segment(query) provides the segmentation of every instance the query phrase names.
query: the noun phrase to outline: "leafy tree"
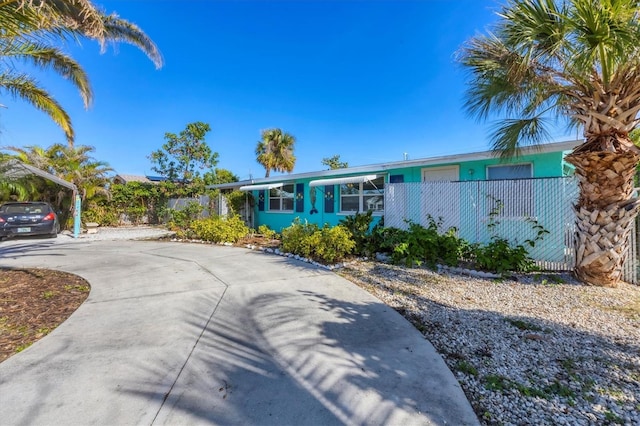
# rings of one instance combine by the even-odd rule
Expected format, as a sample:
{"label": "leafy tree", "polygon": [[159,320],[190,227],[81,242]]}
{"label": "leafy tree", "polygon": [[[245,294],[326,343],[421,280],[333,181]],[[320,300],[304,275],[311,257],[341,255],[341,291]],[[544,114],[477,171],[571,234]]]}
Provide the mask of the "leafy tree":
{"label": "leafy tree", "polygon": [[206,173],[204,178],[206,186],[207,185],[219,184],[235,182],[239,181],[238,175],[233,174],[230,170],[220,168],[216,168],[211,172]]}
{"label": "leafy tree", "polygon": [[212,151],[204,139],[206,135],[210,130],[208,123],[198,122],[187,124],[185,129],[178,135],[171,133],[165,133],[165,143],[160,150],[152,152],[149,158],[154,165],[151,169],[175,184],[177,188],[187,189],[192,193],[202,191],[204,183],[203,175],[213,171],[218,161],[218,153]]}
{"label": "leafy tree", "polygon": [[296,140],[294,136],[288,133],[284,133],[281,129],[275,128],[261,131],[262,140],[258,142],[256,149],[257,162],[265,168],[266,172],[265,177],[269,177],[271,171],[284,172],[292,172],[295,164],[296,158],[293,153],[294,149],[294,145]]}
{"label": "leafy tree", "polygon": [[326,166],[331,170],[339,169],[344,168],[348,168],[349,166],[347,162],[344,162],[340,161],[340,155],[335,155],[331,157],[322,158],[322,164]]}
{"label": "leafy tree", "polygon": [[80,65],[60,49],[59,45],[63,45],[72,40],[87,38],[98,41],[103,49],[107,43],[126,42],[139,48],[159,67],[163,64],[160,52],[148,36],[134,24],[120,18],[116,14],[106,15],[88,0],[58,0],[54,1],[16,0],[0,2],[0,89],[12,96],[26,101],[45,113],[64,131],[69,144],[73,145],[74,133],[70,117],[64,109],[29,73],[20,71],[16,64],[20,63],[43,70],[52,70],[71,82],[79,91],[86,108],[90,106],[93,96],[88,77]]}
{"label": "leafy tree", "polygon": [[472,37],[461,50],[461,61],[471,73],[466,106],[470,113],[483,120],[493,116],[507,117],[494,126],[493,147],[505,157],[517,155],[521,146],[538,144],[548,136],[548,126],[559,118],[569,126],[582,126],[585,139],[566,159],[575,166],[580,188],[580,196],[576,206],[577,221],[575,274],[584,282],[604,286],[615,286],[620,281],[632,224],[640,206],[640,202],[633,194],[634,172],[640,158],[640,151],[630,139],[629,132],[637,127],[640,107],[640,3],[631,0],[509,0],[498,14],[500,19],[489,34]]}

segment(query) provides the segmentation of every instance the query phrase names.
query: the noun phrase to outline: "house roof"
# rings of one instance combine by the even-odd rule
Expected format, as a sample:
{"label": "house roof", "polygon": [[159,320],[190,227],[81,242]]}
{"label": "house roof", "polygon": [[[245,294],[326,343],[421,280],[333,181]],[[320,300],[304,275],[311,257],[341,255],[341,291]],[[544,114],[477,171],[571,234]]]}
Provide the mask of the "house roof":
{"label": "house roof", "polygon": [[120,180],[124,182],[124,183],[133,182],[150,183],[151,181],[145,176],[137,175],[121,174],[117,174],[114,178],[114,180]]}
{"label": "house roof", "polygon": [[[237,182],[213,185],[208,186],[208,188],[215,189],[236,189],[242,186],[261,184],[266,184],[277,182],[290,181],[307,178],[336,177],[348,175],[367,174],[402,168],[443,164],[452,163],[457,163],[465,161],[474,161],[495,158],[495,151],[483,151],[478,152],[458,154],[435,157],[390,162],[345,168],[276,176],[267,178],[251,179]],[[582,140],[574,140],[570,141],[558,142],[523,148],[521,151],[522,155],[542,153],[570,151],[583,142]]]}
{"label": "house roof", "polygon": [[129,175],[128,174],[117,174],[114,178],[114,180],[119,180],[125,183],[131,182],[150,183],[155,183],[167,180],[167,177],[155,176]]}

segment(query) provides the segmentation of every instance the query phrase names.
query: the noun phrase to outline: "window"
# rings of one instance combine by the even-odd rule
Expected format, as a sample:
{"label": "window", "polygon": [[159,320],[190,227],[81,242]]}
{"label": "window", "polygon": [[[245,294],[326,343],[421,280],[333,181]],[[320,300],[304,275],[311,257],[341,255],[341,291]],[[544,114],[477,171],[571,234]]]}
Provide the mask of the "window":
{"label": "window", "polygon": [[487,209],[488,213],[493,212],[497,217],[508,218],[520,218],[533,216],[534,209],[533,200],[532,171],[532,164],[526,164],[491,166],[487,167],[487,177],[491,182],[487,182],[488,186],[487,196]]}
{"label": "window", "polygon": [[361,212],[365,211],[382,212],[384,209],[384,177],[380,177],[363,183],[348,183],[340,185],[340,210],[342,213]]}
{"label": "window", "polygon": [[528,164],[507,165],[491,166],[487,166],[487,180],[515,179],[532,178],[532,164],[528,163]]}
{"label": "window", "polygon": [[294,205],[294,184],[293,183],[289,184],[285,184],[281,187],[269,189],[269,211],[283,211],[292,212]]}

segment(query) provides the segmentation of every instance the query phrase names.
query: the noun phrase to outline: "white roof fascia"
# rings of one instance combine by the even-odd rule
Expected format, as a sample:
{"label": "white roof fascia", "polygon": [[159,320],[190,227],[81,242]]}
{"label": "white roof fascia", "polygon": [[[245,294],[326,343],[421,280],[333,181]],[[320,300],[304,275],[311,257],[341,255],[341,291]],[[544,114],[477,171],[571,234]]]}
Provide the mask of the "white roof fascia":
{"label": "white roof fascia", "polygon": [[361,183],[373,180],[377,178],[377,175],[366,175],[362,176],[356,176],[340,178],[313,180],[309,182],[309,187],[321,186],[326,185],[332,185],[350,183]]}
{"label": "white roof fascia", "polygon": [[281,182],[277,183],[268,184],[256,185],[248,185],[242,186],[238,189],[241,191],[265,190],[267,190],[283,187],[281,186],[285,185]]}

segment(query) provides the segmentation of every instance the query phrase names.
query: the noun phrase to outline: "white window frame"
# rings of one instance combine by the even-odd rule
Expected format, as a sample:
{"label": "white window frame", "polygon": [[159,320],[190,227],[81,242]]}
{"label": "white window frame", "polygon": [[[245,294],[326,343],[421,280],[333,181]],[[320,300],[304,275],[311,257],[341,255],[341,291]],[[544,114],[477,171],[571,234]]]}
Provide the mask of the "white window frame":
{"label": "white window frame", "polygon": [[[274,188],[268,190],[267,205],[267,211],[277,213],[293,213],[295,206],[295,183],[286,183],[281,186]],[[283,207],[285,200],[291,200],[291,209],[283,209]],[[278,208],[272,208],[272,201],[278,201]],[[291,192],[286,192],[287,187],[291,187]],[[289,195],[284,195],[282,194],[291,194]],[[274,194],[278,194],[275,197]]]}
{"label": "white window frame", "polygon": [[[357,213],[366,212],[365,205],[365,198],[380,197],[379,203],[382,203],[382,209],[378,209],[372,210],[374,215],[384,215],[384,195],[386,180],[384,176],[379,176],[374,180],[382,180],[382,188],[378,187],[380,194],[376,195],[366,194],[364,192],[364,185],[370,182],[360,183],[350,183],[338,185],[339,199],[339,210],[338,214],[345,215],[353,215]],[[343,210],[343,197],[358,198],[358,210]],[[357,187],[358,189],[357,193],[353,194],[343,194],[343,186],[348,186]]]}

